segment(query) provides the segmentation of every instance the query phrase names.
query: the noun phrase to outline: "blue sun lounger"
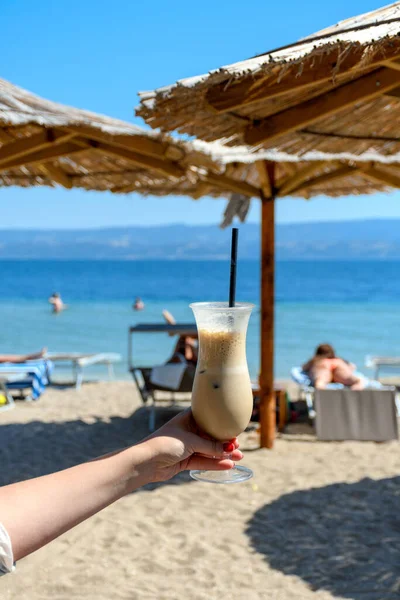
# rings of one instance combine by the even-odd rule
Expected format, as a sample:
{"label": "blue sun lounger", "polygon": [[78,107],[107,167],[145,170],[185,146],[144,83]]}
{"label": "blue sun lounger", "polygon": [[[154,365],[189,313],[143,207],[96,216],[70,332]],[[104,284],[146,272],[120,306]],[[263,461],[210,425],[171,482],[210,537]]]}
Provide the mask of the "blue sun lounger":
{"label": "blue sun lounger", "polygon": [[50,360],[42,359],[32,361],[27,361],[23,363],[0,363],[0,377],[10,375],[15,375],[24,374],[24,378],[14,378],[15,380],[6,382],[7,390],[18,390],[23,394],[25,390],[30,390],[27,396],[24,396],[26,400],[37,400],[44,391],[49,382],[49,378],[53,368],[53,364]]}
{"label": "blue sun lounger", "polygon": [[0,412],[11,409],[15,407],[14,399],[8,387],[10,384],[27,378],[28,374],[22,372],[18,374],[2,373],[0,376]]}

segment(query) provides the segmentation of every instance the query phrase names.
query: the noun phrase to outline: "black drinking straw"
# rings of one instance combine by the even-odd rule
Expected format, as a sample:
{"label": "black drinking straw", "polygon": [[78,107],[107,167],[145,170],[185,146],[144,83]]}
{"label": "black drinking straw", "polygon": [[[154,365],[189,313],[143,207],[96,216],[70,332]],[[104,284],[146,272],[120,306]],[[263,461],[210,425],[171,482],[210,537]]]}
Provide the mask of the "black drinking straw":
{"label": "black drinking straw", "polygon": [[230,275],[229,300],[229,307],[235,307],[236,283],[237,252],[238,246],[238,228],[232,228],[231,249]]}

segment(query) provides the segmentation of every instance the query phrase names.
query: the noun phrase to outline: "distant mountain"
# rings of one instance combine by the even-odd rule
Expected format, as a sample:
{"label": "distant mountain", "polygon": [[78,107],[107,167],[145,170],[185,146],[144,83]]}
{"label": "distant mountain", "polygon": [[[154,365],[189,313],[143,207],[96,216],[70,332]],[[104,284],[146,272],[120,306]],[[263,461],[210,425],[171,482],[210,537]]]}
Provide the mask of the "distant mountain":
{"label": "distant mountain", "polygon": [[[0,259],[103,259],[124,260],[147,259],[226,259],[229,255],[230,229],[222,230],[215,226],[190,226],[177,224],[166,226],[138,227],[123,227],[85,230],[0,230]],[[330,222],[277,225],[276,230],[277,260],[297,260],[400,259],[400,219]],[[240,257],[248,259],[258,259],[260,251],[260,227],[256,224],[247,224],[240,227]]]}

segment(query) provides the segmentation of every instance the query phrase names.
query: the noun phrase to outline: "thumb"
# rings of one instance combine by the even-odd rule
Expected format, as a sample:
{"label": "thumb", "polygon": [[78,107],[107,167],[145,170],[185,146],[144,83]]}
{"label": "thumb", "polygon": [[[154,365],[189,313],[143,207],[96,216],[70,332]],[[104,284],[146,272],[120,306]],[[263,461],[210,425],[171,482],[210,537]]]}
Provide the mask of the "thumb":
{"label": "thumb", "polygon": [[187,446],[191,449],[192,453],[197,453],[206,456],[214,457],[221,456],[224,454],[223,444],[215,440],[210,440],[199,436],[193,433],[188,433],[187,442]]}

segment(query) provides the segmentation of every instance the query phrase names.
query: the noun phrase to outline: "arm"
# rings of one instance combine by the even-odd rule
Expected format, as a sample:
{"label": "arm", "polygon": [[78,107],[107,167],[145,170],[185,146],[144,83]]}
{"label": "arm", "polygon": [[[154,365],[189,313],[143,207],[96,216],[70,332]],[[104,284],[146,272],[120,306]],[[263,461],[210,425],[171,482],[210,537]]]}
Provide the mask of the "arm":
{"label": "arm", "polygon": [[[143,442],[131,447],[57,473],[10,485],[0,488],[0,520],[8,532],[12,543],[14,560],[18,560],[38,549],[123,496],[150,482],[166,480],[185,469],[208,469],[221,470],[233,468],[234,464],[226,455],[222,444],[199,436],[191,412],[189,411],[179,415]],[[242,455],[235,440],[231,459],[240,460]]]}
{"label": "arm", "polygon": [[355,371],[357,368],[357,366],[353,363],[343,358],[338,359],[342,361],[352,369],[352,371]]}
{"label": "arm", "polygon": [[19,363],[24,362],[29,359],[29,355],[0,355],[0,363]]}
{"label": "arm", "polygon": [[47,348],[43,348],[39,352],[23,355],[12,355],[8,354],[4,355],[0,355],[0,363],[16,363],[16,364],[25,362],[29,360],[36,360],[44,357],[47,352]]}

